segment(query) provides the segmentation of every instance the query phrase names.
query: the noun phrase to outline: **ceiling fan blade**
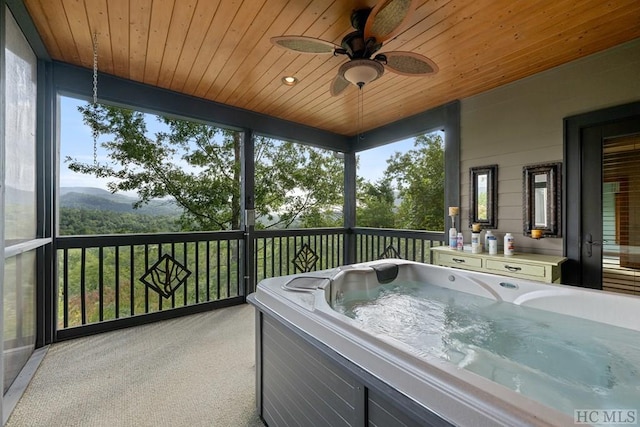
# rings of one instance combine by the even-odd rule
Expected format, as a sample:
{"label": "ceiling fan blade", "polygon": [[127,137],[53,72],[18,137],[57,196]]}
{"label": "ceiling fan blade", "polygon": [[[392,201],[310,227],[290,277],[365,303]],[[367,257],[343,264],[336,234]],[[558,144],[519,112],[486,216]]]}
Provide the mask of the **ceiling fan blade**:
{"label": "ceiling fan blade", "polygon": [[437,73],[438,69],[437,65],[431,60],[419,54],[411,52],[395,51],[387,52],[380,55],[386,57],[385,67],[390,70],[398,74],[409,76],[417,76]]}
{"label": "ceiling fan blade", "polygon": [[330,42],[323,40],[310,37],[300,36],[280,36],[278,37],[273,37],[270,39],[273,44],[280,47],[300,53],[323,54],[333,54],[337,46]]}
{"label": "ceiling fan blade", "polygon": [[340,94],[348,87],[350,83],[340,74],[337,74],[335,78],[332,80],[330,88],[330,93],[332,96],[336,96]]}
{"label": "ceiling fan blade", "polygon": [[374,37],[378,43],[384,42],[397,34],[416,8],[416,0],[380,0],[372,10],[366,22],[364,29],[364,34],[365,40]]}

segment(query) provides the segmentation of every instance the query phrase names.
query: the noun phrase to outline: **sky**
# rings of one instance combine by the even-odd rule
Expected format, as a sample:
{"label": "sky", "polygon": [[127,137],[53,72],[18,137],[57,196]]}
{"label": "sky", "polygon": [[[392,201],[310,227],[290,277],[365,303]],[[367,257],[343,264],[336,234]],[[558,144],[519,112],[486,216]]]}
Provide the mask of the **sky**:
{"label": "sky", "polygon": [[[60,157],[61,161],[60,170],[60,187],[94,187],[106,189],[108,179],[100,179],[93,176],[76,173],[69,170],[64,160],[68,156],[87,163],[93,163],[93,140],[90,130],[83,122],[77,107],[87,103],[84,101],[68,97],[61,97],[61,138]],[[359,165],[358,176],[373,183],[382,178],[387,165],[386,160],[396,152],[405,152],[413,148],[413,138],[357,153],[359,158]],[[99,163],[107,160],[106,151],[102,149],[98,142],[97,159]],[[159,124],[151,119],[147,124],[149,131],[154,133],[161,129]]]}

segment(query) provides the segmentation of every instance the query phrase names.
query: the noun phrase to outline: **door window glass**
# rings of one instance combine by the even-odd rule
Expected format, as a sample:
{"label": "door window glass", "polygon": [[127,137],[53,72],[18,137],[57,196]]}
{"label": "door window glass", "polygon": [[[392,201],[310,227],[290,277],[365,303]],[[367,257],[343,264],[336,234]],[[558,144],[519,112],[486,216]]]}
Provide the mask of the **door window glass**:
{"label": "door window glass", "polygon": [[638,166],[640,162],[640,135],[634,135],[616,138],[606,139],[603,145],[603,192],[602,196],[603,216],[603,289],[608,290],[636,294],[640,294],[640,170]]}

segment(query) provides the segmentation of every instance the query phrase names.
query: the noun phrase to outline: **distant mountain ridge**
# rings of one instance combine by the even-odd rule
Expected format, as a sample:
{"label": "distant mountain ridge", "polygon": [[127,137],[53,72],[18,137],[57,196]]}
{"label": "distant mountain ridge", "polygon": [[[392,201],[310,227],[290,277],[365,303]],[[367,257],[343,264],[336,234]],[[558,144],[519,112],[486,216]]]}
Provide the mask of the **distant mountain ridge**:
{"label": "distant mountain ridge", "polygon": [[99,210],[115,212],[161,216],[176,216],[182,214],[182,209],[176,204],[174,200],[153,200],[138,209],[134,209],[133,205],[138,199],[134,197],[121,194],[113,194],[106,190],[92,187],[61,187],[59,201],[61,207],[73,208],[91,210]]}

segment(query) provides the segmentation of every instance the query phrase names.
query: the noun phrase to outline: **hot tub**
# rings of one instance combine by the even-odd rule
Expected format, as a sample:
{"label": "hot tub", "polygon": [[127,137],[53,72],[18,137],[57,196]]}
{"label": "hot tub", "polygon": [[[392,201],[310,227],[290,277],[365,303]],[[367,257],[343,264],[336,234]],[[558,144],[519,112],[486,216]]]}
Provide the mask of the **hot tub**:
{"label": "hot tub", "polygon": [[248,300],[256,307],[257,401],[259,412],[269,426],[311,425],[315,426],[364,425],[381,426],[448,425],[475,426],[572,425],[576,423],[639,423],[640,397],[640,298],[559,285],[552,285],[399,260],[384,260],[327,270],[263,280]]}

